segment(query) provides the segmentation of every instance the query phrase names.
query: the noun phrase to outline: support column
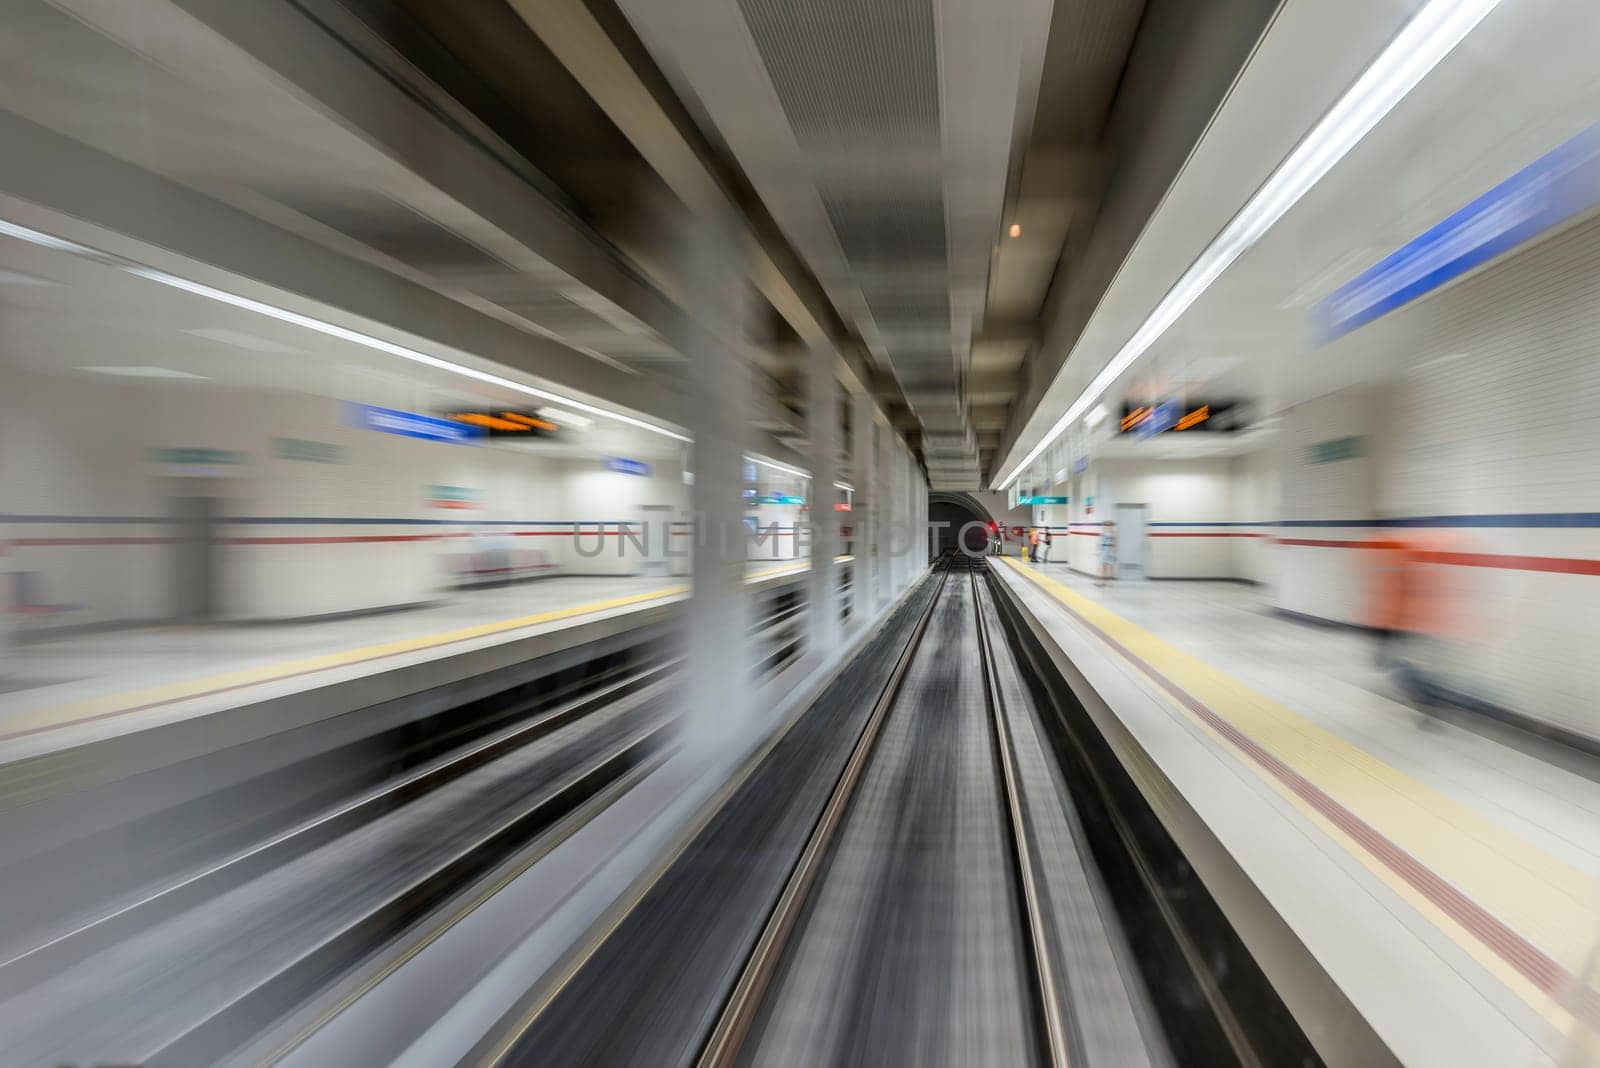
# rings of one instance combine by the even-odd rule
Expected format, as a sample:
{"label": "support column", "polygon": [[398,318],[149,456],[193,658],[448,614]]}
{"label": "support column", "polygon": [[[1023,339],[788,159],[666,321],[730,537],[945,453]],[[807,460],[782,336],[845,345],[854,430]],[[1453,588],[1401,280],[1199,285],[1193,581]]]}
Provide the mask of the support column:
{"label": "support column", "polygon": [[928,510],[930,489],[924,472],[919,467],[916,479],[916,497],[920,535],[921,550],[917,558],[916,572],[919,576],[927,569],[930,556],[928,549],[928,531],[929,519]]}
{"label": "support column", "polygon": [[685,342],[681,350],[688,361],[694,483],[690,495],[694,528],[690,602],[686,613],[688,730],[703,738],[720,738],[737,732],[750,714],[748,703],[750,669],[747,596],[744,583],[747,553],[741,493],[749,413],[750,373],[745,354],[748,305],[747,283],[730,268],[726,250],[705,226],[685,235]]}
{"label": "support column", "polygon": [[875,545],[874,595],[873,602],[876,611],[882,611],[892,600],[890,584],[890,551],[888,523],[893,520],[893,451],[894,439],[892,431],[886,424],[880,425],[874,421],[876,446],[874,453],[876,464],[874,509]]}
{"label": "support column", "polygon": [[876,499],[876,438],[875,407],[870,395],[860,394],[851,397],[851,455],[853,483],[855,491],[852,515],[853,541],[852,618],[856,627],[864,626],[876,618],[876,534],[873,521]]}
{"label": "support column", "polygon": [[902,590],[910,585],[917,575],[917,548],[923,541],[922,524],[917,523],[917,477],[917,466],[910,456],[910,449],[901,444],[901,512],[906,518],[906,535],[901,540],[901,586]]}
{"label": "support column", "polygon": [[833,507],[837,491],[834,484],[837,479],[837,447],[840,406],[835,367],[836,356],[830,345],[813,345],[809,353],[807,423],[811,469],[810,510],[811,523],[810,568],[808,575],[808,642],[810,654],[819,659],[831,652],[839,641],[838,570],[834,561],[838,553],[839,514]]}
{"label": "support column", "polygon": [[908,557],[912,540],[907,490],[908,478],[906,449],[898,437],[891,437],[893,503],[892,522],[888,546],[891,555],[890,588],[890,598],[898,597],[906,586]]}

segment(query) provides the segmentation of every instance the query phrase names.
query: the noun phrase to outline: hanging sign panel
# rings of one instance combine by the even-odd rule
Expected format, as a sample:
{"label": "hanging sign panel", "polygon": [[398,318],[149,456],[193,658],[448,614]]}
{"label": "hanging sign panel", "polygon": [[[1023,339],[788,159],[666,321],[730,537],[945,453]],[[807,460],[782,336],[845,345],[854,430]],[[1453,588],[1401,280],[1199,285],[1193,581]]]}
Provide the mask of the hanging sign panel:
{"label": "hanging sign panel", "polygon": [[1500,254],[1600,203],[1600,125],[1595,125],[1552,150],[1406,244],[1335,291],[1311,310],[1313,335],[1324,345],[1442,286]]}
{"label": "hanging sign panel", "polygon": [[613,472],[637,476],[648,477],[652,470],[650,463],[633,459],[618,457],[606,457],[605,466]]}
{"label": "hanging sign panel", "polygon": [[532,413],[496,409],[479,411],[453,411],[445,414],[448,420],[477,427],[489,437],[503,437],[542,438],[555,436],[559,428],[556,423]]}
{"label": "hanging sign panel", "polygon": [[421,439],[451,443],[469,443],[483,436],[484,431],[480,428],[459,422],[352,402],[345,405],[347,421],[352,425],[365,429]]}
{"label": "hanging sign panel", "polygon": [[1231,432],[1244,429],[1247,423],[1248,409],[1244,403],[1231,399],[1192,398],[1183,402],[1169,401],[1158,404],[1125,402],[1119,432],[1141,439],[1167,432]]}

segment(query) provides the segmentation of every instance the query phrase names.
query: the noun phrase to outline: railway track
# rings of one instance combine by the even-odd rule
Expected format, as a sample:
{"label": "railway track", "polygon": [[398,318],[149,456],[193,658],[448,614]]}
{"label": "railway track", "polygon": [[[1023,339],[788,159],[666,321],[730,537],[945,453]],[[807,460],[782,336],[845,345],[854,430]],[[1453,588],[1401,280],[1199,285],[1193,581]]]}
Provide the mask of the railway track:
{"label": "railway track", "polygon": [[996,630],[983,588],[983,562],[957,557],[945,562],[936,592],[918,621],[697,1060],[701,1068],[800,1063],[997,1063],[1063,1066],[1077,1062],[1052,924],[1006,705],[1018,696],[1001,684]]}
{"label": "railway track", "polygon": [[810,706],[749,759],[663,856],[477,1044],[462,1063],[494,1066],[593,1063],[644,1065],[900,1064],[1165,1065],[1172,1061],[1114,907],[1100,878],[1023,666],[1011,649],[983,562],[947,558],[893,609]]}

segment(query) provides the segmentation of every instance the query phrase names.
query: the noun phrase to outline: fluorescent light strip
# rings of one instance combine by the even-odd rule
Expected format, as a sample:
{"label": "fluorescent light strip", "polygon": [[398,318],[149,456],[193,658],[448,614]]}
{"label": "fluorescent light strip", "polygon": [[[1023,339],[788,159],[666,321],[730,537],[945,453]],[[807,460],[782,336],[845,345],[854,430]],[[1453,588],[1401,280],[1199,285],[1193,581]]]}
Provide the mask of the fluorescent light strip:
{"label": "fluorescent light strip", "polygon": [[[424,365],[536,397],[685,442],[692,442],[691,437],[635,417],[618,413],[484,371],[447,361],[376,337],[127,261],[115,255],[0,219],[0,233],[43,247],[75,254],[117,268],[136,276],[225,304],[299,326]],[[796,477],[811,478],[806,471],[750,454],[746,460]],[[854,493],[853,487],[836,482],[834,486]]]}
{"label": "fluorescent light strip", "polygon": [[244,309],[437,369],[560,404],[604,418],[630,425],[681,441],[690,441],[687,436],[641,419],[608,410],[488,372],[448,361],[380,338],[162,272],[138,266],[123,266],[124,270],[137,276],[239,308]]}
{"label": "fluorescent light strip", "polygon": [[1003,491],[1185,313],[1225,269],[1253,245],[1407,95],[1446,56],[1499,4],[1500,0],[1431,0],[1398,34],[1302,140],[1156,306],[1148,318],[1083,391],[1050,430],[995,488]]}
{"label": "fluorescent light strip", "polygon": [[[764,457],[751,454],[745,456],[746,461],[791,475],[809,480],[811,476],[808,471],[773,461]],[[854,487],[836,480],[832,485],[836,488],[849,492],[854,493]]]}
{"label": "fluorescent light strip", "polygon": [[445,360],[377,337],[127,261],[107,253],[8,222],[0,220],[0,232],[40,246],[84,256],[118,268],[130,274],[221,303],[259,314],[420,364],[546,400],[681,441],[690,441],[688,436],[647,421],[612,411],[494,374]]}
{"label": "fluorescent light strip", "polygon": [[790,475],[810,479],[809,472],[760,457],[752,454],[745,457],[746,461]]}

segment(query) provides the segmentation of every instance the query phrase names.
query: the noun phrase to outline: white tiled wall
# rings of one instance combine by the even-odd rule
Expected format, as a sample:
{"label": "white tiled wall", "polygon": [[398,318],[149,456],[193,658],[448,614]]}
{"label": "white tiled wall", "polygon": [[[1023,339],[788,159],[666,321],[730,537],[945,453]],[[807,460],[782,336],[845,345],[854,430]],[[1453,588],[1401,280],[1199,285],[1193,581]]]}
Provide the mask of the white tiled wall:
{"label": "white tiled wall", "polygon": [[1278,555],[1270,540],[1277,529],[1271,525],[1281,513],[1283,451],[1274,443],[1270,443],[1231,460],[1232,494],[1232,533],[1238,536],[1230,540],[1233,556],[1234,577],[1269,587],[1275,579],[1274,564]]}
{"label": "white tiled wall", "polygon": [[[1147,524],[1178,524],[1177,526],[1148,525],[1145,549],[1146,573],[1149,578],[1232,578],[1236,576],[1233,542],[1227,524],[1233,517],[1234,467],[1228,458],[1153,461],[1107,460],[1096,462],[1096,515],[1084,518],[1101,521],[1114,517],[1117,504],[1145,504]],[[1096,539],[1078,536],[1072,540],[1082,542],[1092,556]]]}
{"label": "white tiled wall", "polygon": [[[17,515],[167,517],[174,494],[219,497],[227,515],[450,520],[448,525],[228,524],[225,536],[257,538],[424,534],[453,531],[495,532],[486,521],[637,521],[644,504],[669,505],[681,516],[688,502],[677,462],[654,462],[649,478],[610,472],[596,456],[550,456],[503,448],[448,445],[362,430],[346,425],[340,402],[322,397],[277,393],[243,393],[33,374],[7,369],[7,388],[0,395],[0,512]],[[446,554],[463,551],[464,540],[228,545],[220,555],[221,612],[229,618],[281,618],[360,610],[429,599],[444,586]],[[161,524],[6,524],[0,539],[115,538],[121,544],[20,546],[5,557],[5,569],[38,573],[48,601],[78,606],[62,619],[72,623],[159,619],[173,613],[172,546],[126,543],[129,538],[171,536]],[[570,572],[630,574],[639,571],[639,557],[619,557],[615,536],[593,557],[580,557],[569,536],[514,538],[516,549],[540,550]],[[219,478],[196,480],[165,477],[148,452],[161,447],[228,449],[245,453],[249,461]],[[344,462],[326,464],[279,458],[274,438],[295,438],[337,446]],[[430,506],[428,488],[436,484],[476,490],[481,508],[456,511]]]}
{"label": "white tiled wall", "polygon": [[[1296,406],[1283,413],[1278,449],[1283,472],[1279,519],[1290,523],[1275,532],[1281,540],[1272,547],[1272,604],[1288,611],[1342,623],[1365,624],[1369,610],[1367,561],[1362,551],[1327,545],[1295,545],[1297,541],[1320,542],[1365,541],[1374,535],[1372,528],[1358,525],[1374,518],[1378,474],[1379,390],[1349,389]],[[1361,455],[1319,462],[1313,457],[1318,447],[1353,438],[1360,443]]]}
{"label": "white tiled wall", "polygon": [[[1368,405],[1345,393],[1296,409],[1295,424],[1307,440],[1342,431],[1371,434],[1373,453],[1361,463],[1291,466],[1285,485],[1285,515],[1309,517],[1320,509],[1340,508],[1343,515],[1394,517],[1600,513],[1600,222],[1591,219],[1364,328],[1316,355],[1321,360],[1388,358],[1398,370]],[[1449,568],[1465,606],[1453,634],[1433,651],[1432,661],[1452,682],[1495,704],[1593,736],[1600,736],[1600,657],[1600,576],[1546,572],[1519,566]],[[1591,526],[1521,526],[1479,522],[1438,532],[1450,549],[1516,565],[1514,557],[1600,560],[1600,531]],[[1287,567],[1282,604],[1332,618],[1350,618],[1350,604],[1338,591],[1353,552],[1306,549],[1332,563],[1319,569]]]}

